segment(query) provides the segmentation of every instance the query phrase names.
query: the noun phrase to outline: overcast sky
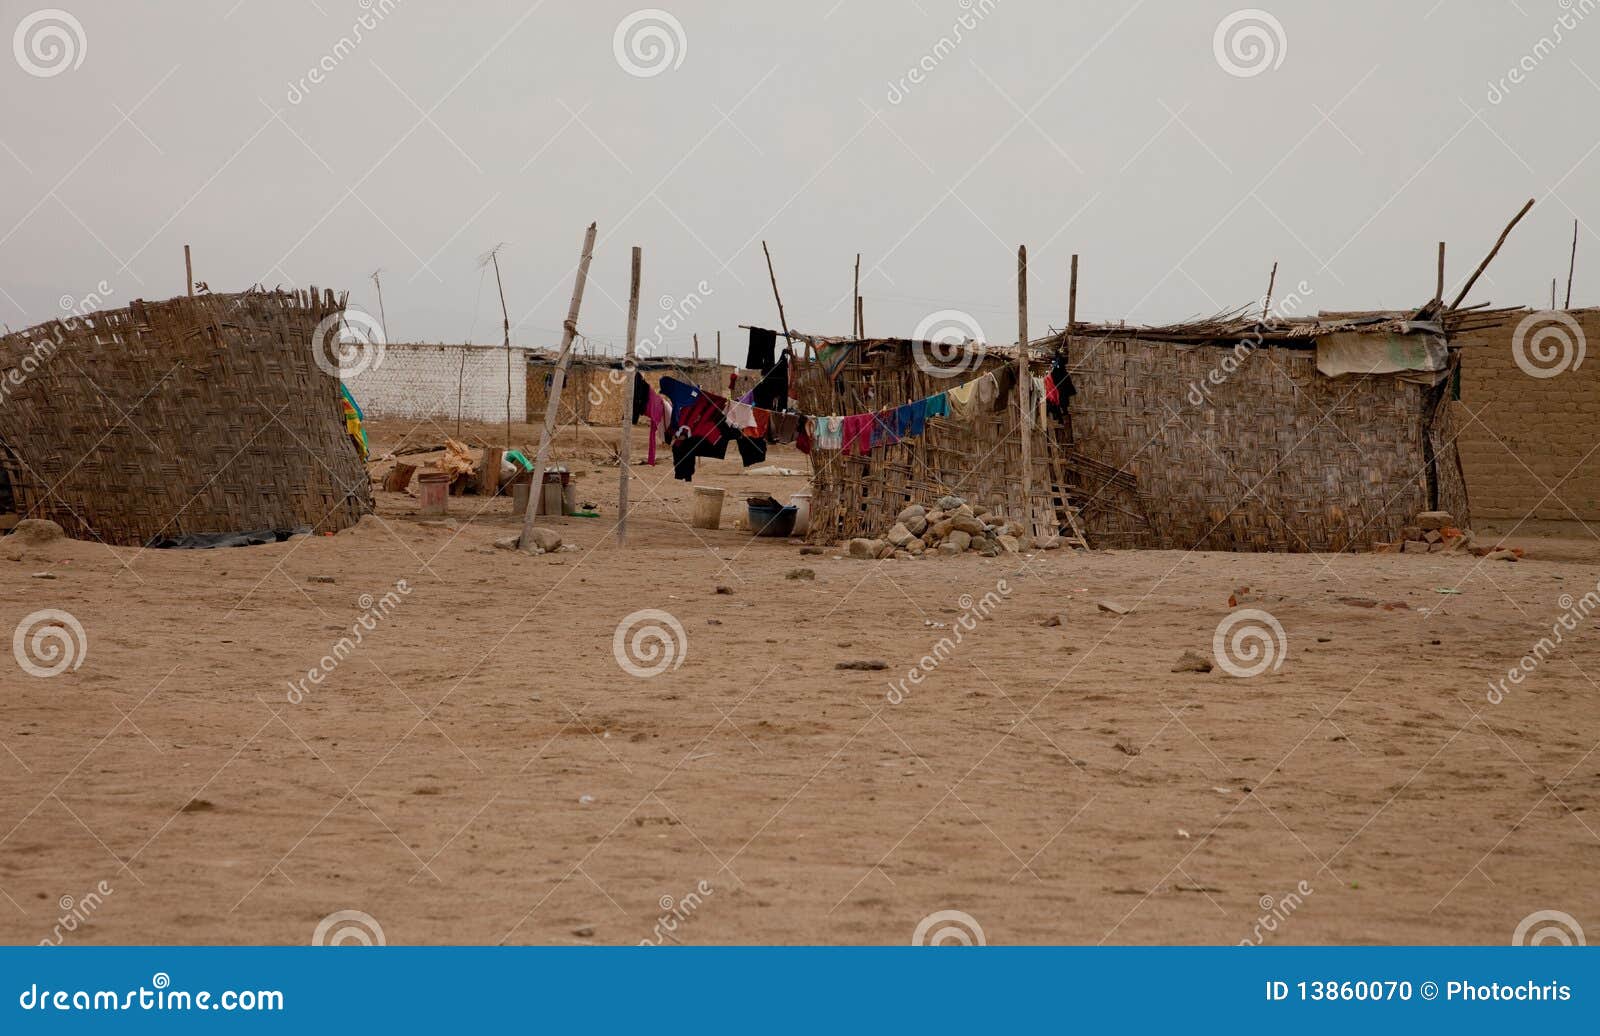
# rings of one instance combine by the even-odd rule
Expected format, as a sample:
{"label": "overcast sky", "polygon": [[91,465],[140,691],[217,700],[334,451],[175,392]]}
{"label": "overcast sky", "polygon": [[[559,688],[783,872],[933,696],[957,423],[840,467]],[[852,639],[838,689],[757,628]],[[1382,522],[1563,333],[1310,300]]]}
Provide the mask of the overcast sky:
{"label": "overcast sky", "polygon": [[[1600,303],[1600,13],[1589,0],[1287,2],[1244,13],[1230,0],[1064,3],[1059,0],[846,0],[806,3],[669,1],[644,14],[634,2],[351,0],[58,0],[68,18],[28,0],[0,3],[0,210],[0,321],[19,330],[99,291],[111,306],[183,293],[182,244],[193,244],[197,277],[216,291],[312,284],[350,290],[353,304],[377,311],[370,273],[381,267],[391,340],[499,341],[498,303],[477,259],[499,241],[515,342],[557,343],[584,227],[596,220],[600,236],[579,324],[589,338],[619,343],[624,335],[630,245],[644,248],[643,337],[670,303],[708,287],[688,329],[742,343],[738,323],[778,324],[760,244],[769,242],[791,327],[825,333],[848,332],[851,267],[859,250],[867,332],[908,336],[938,310],[960,310],[991,341],[1015,340],[1015,246],[1031,250],[1031,331],[1064,321],[1068,256],[1081,253],[1080,318],[1164,322],[1257,300],[1277,259],[1279,295],[1305,281],[1308,310],[1415,305],[1433,294],[1436,241],[1448,241],[1448,282],[1459,285],[1524,200],[1538,198],[1473,299],[1547,305],[1552,276],[1564,287],[1574,217],[1583,220],[1573,305]],[[667,335],[672,352],[688,351],[683,331]]]}

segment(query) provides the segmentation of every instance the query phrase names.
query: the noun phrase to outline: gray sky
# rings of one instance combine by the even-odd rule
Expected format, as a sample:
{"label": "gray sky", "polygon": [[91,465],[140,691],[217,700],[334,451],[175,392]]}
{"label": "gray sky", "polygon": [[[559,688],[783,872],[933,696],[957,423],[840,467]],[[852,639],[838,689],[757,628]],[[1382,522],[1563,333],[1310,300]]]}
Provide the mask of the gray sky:
{"label": "gray sky", "polygon": [[[645,249],[641,337],[662,314],[661,299],[711,289],[685,329],[742,343],[739,322],[778,324],[759,242],[770,242],[791,327],[827,333],[848,332],[851,264],[860,251],[868,333],[909,335],[936,310],[961,310],[992,341],[1015,340],[1015,246],[1030,246],[1033,333],[1064,320],[1068,256],[1081,253],[1080,318],[1164,322],[1258,299],[1275,258],[1281,294],[1306,281],[1306,310],[1413,305],[1432,295],[1436,241],[1449,242],[1448,282],[1459,285],[1524,199],[1540,199],[1473,296],[1503,304],[1546,304],[1553,275],[1564,285],[1573,218],[1583,219],[1573,304],[1600,303],[1600,126],[1588,114],[1600,103],[1600,13],[1589,0],[1265,2],[1266,19],[1227,1],[1121,3],[922,0],[712,3],[677,0],[635,22],[646,50],[614,45],[636,2],[401,1],[381,15],[382,0],[216,0],[206,3],[57,0],[73,19],[33,18],[38,0],[0,0],[0,192],[0,318],[14,330],[55,316],[105,283],[108,306],[182,293],[182,244],[195,248],[196,277],[220,292],[260,283],[348,288],[354,304],[377,310],[369,274],[380,266],[392,339],[499,341],[497,303],[475,260],[499,241],[516,342],[544,346],[558,341],[584,226],[597,220],[600,236],[579,326],[589,337],[621,343],[631,245]],[[668,44],[664,63],[647,49],[654,28]],[[666,335],[671,352],[688,351],[682,330]]]}

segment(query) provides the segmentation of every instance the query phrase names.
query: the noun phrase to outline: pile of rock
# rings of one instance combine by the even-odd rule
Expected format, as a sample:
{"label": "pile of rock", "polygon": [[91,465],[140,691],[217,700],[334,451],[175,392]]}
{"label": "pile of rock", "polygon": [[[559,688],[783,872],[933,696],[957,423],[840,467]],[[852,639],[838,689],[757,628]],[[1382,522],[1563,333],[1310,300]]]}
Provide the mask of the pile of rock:
{"label": "pile of rock", "polygon": [[897,557],[911,558],[933,553],[952,556],[970,552],[989,557],[1033,549],[1048,550],[1060,548],[1058,537],[1035,542],[1018,520],[1011,520],[983,505],[975,505],[958,496],[949,495],[939,498],[931,509],[915,503],[898,514],[894,523],[882,538],[860,538],[849,541],[848,552],[851,557],[865,559]]}
{"label": "pile of rock", "polygon": [[1443,511],[1425,511],[1418,514],[1412,523],[1403,528],[1401,538],[1395,542],[1374,544],[1374,551],[1381,553],[1430,554],[1470,554],[1495,560],[1518,560],[1522,555],[1522,550],[1498,544],[1490,545],[1476,544],[1472,533],[1457,527],[1451,514]]}

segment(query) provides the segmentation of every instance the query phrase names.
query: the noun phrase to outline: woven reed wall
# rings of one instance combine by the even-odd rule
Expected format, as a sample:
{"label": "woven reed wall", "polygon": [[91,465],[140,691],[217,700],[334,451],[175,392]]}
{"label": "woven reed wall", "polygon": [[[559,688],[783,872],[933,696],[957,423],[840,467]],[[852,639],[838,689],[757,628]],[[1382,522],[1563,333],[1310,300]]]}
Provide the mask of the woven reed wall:
{"label": "woven reed wall", "polygon": [[[961,421],[931,419],[924,436],[872,450],[868,457],[844,456],[837,450],[812,450],[813,494],[809,539],[818,542],[884,535],[898,512],[912,503],[930,504],[948,493],[1016,518],[1023,515],[1021,439],[1014,392],[1004,397],[1002,409]],[[930,396],[1005,364],[1001,358],[989,355],[973,368],[947,378],[931,376],[913,361],[910,342],[885,340],[858,347],[831,379],[816,364],[801,362],[795,388],[802,413],[836,415],[867,412]],[[1031,449],[1033,468],[1031,507],[1027,508],[1035,536],[1053,536],[1057,529],[1051,463],[1055,450],[1045,430],[1036,427]]]}
{"label": "woven reed wall", "polygon": [[1072,433],[1077,453],[1135,476],[1136,492],[1084,476],[1079,494],[1091,546],[1260,551],[1340,551],[1398,538],[1401,527],[1432,502],[1424,437],[1432,423],[1442,500],[1464,524],[1469,518],[1446,407],[1434,405],[1440,391],[1390,376],[1323,377],[1316,371],[1314,350],[1260,349],[1247,353],[1222,384],[1210,386],[1209,398],[1193,390],[1237,351],[1231,346],[1185,346],[1133,339],[1073,338],[1071,367],[1078,394],[1072,401]]}
{"label": "woven reed wall", "polygon": [[344,528],[372,509],[368,475],[344,429],[337,381],[314,362],[313,332],[321,319],[343,310],[343,298],[315,290],[183,297],[48,323],[0,338],[0,467],[11,482],[21,516],[55,519],[71,536],[123,545],[143,544],[154,537],[309,525],[321,531]]}
{"label": "woven reed wall", "polygon": [[[622,407],[626,398],[621,388],[627,384],[619,369],[598,365],[574,363],[569,369],[564,383],[559,411],[561,424],[570,424],[579,421],[598,426],[619,426],[622,421]],[[728,394],[728,377],[733,368],[713,364],[669,370],[652,369],[642,371],[645,381],[656,388],[663,376],[671,376],[723,395]],[[526,391],[527,422],[542,423],[548,399],[547,379],[556,370],[553,363],[529,364]],[[741,394],[754,387],[755,378],[742,374],[735,392]]]}

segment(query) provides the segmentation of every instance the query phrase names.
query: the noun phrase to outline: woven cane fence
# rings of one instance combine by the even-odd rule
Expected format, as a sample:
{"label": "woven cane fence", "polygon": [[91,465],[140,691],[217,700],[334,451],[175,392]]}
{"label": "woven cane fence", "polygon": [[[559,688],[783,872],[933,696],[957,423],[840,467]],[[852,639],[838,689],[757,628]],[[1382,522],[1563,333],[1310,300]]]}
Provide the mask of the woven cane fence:
{"label": "woven cane fence", "polygon": [[[813,482],[809,539],[816,542],[884,535],[900,511],[914,502],[928,506],[944,495],[954,495],[1012,518],[1024,518],[1036,537],[1054,536],[1061,502],[1052,461],[1057,459],[1054,441],[1036,422],[1031,444],[1031,497],[1024,503],[1020,421],[1014,389],[970,419],[929,419],[925,435],[873,449],[867,456],[844,456],[839,450],[812,450]],[[953,365],[917,361],[919,344],[901,340],[876,340],[855,344],[831,375],[817,362],[801,360],[796,366],[795,393],[803,414],[842,415],[870,412],[931,396],[1016,361],[974,349]]]}
{"label": "woven cane fence", "polygon": [[1395,375],[1322,376],[1316,369],[1316,349],[1181,344],[1112,337],[1073,337],[1070,368],[1078,393],[1071,401],[1072,454],[1083,461],[1072,476],[1089,541],[1095,547],[1304,552],[1364,549],[1376,541],[1394,540],[1419,511],[1442,506],[1464,525],[1469,521],[1466,492],[1446,401],[1449,379],[1433,387]]}
{"label": "woven cane fence", "polygon": [[130,546],[179,535],[300,527],[330,532],[350,525],[373,508],[367,472],[344,428],[337,378],[319,366],[315,331],[343,311],[344,298],[314,288],[307,291],[204,295],[151,302],[54,321],[0,338],[0,468],[19,516],[54,519],[74,537]]}

